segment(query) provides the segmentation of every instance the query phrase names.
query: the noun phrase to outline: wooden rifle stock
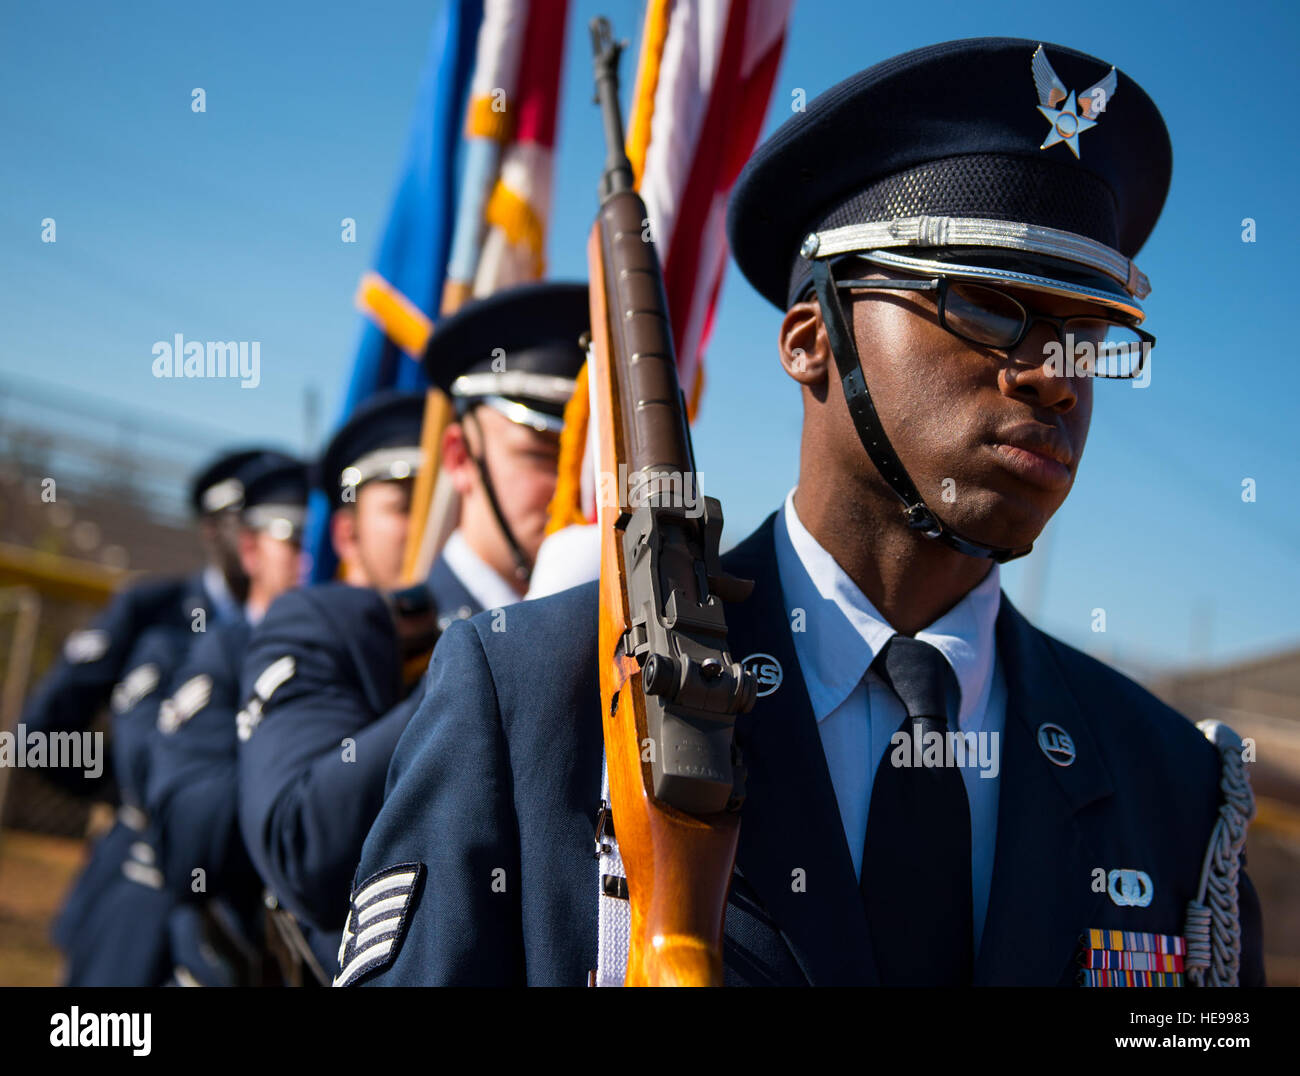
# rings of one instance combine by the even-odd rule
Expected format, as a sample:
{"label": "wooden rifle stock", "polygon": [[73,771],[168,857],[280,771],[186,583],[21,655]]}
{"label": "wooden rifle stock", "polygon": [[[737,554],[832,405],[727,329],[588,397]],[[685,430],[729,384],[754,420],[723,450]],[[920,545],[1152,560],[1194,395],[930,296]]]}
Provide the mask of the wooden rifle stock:
{"label": "wooden rifle stock", "polygon": [[744,778],[733,743],[735,715],[752,707],[757,685],[727,649],[722,601],[742,599],[753,585],[723,575],[717,554],[723,517],[717,500],[699,497],[684,399],[678,383],[662,274],[655,249],[645,238],[647,211],[632,182],[617,99],[618,52],[604,18],[591,22],[597,85],[609,154],[601,186],[601,206],[588,244],[594,379],[600,475],[601,580],[598,652],[606,761],[613,823],[626,873],[631,910],[631,935],[625,985],[721,985],[725,905],[736,853]]}

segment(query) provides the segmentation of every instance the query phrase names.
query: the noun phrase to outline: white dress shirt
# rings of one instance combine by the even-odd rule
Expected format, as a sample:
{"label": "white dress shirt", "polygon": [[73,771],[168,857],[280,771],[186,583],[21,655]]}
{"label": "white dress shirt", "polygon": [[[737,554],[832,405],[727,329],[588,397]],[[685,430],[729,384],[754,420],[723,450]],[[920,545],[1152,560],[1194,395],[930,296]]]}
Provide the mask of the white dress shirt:
{"label": "white dress shirt", "polygon": [[[775,521],[776,560],[786,608],[791,618],[793,643],[818,727],[855,872],[860,877],[874,776],[892,737],[907,715],[902,703],[870,665],[895,631],[846,573],[797,518],[792,490]],[[995,848],[1002,734],[1005,721],[1006,690],[996,652],[994,625],[1000,605],[999,568],[995,563],[985,578],[948,612],[914,636],[936,647],[951,664],[961,690],[958,730],[979,733],[993,763],[982,768],[973,759],[960,769],[970,804],[972,839],[972,883],[974,940],[977,953],[987,909]]]}
{"label": "white dress shirt", "polygon": [[547,536],[542,542],[530,578],[525,600],[541,598],[585,583],[599,579],[601,551],[600,544],[600,529],[597,525],[584,523],[569,525]]}
{"label": "white dress shirt", "polygon": [[448,538],[441,552],[442,557],[461,583],[483,610],[499,609],[519,602],[522,598],[513,587],[473,551],[460,532],[456,529]]}
{"label": "white dress shirt", "polygon": [[214,618],[219,622],[233,621],[243,615],[243,609],[233,595],[221,570],[210,564],[204,567],[201,578],[203,585],[212,602]]}

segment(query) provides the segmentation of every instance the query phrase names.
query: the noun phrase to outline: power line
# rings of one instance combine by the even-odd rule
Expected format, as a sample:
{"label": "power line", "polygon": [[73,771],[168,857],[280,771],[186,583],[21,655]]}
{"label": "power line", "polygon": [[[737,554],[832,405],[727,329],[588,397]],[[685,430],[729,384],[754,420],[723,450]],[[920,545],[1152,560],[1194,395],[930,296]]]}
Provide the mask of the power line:
{"label": "power line", "polygon": [[67,415],[73,415],[112,425],[130,427],[139,432],[172,438],[192,444],[197,440],[210,442],[210,447],[249,440],[247,436],[189,420],[183,421],[124,405],[105,397],[60,385],[56,386],[35,380],[5,374],[0,377],[0,406],[9,397],[36,402]]}

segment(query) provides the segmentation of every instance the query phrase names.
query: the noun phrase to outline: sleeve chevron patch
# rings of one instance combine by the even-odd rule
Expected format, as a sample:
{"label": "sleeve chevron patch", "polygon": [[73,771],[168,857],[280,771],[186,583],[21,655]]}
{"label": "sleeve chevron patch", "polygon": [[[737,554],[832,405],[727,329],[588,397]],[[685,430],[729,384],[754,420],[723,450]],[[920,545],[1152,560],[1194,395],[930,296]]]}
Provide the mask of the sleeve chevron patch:
{"label": "sleeve chevron patch", "polygon": [[368,877],[353,893],[339,953],[340,971],[332,983],[337,987],[349,986],[364,975],[390,963],[396,957],[407,923],[407,915],[413,895],[424,870],[423,863],[397,864]]}

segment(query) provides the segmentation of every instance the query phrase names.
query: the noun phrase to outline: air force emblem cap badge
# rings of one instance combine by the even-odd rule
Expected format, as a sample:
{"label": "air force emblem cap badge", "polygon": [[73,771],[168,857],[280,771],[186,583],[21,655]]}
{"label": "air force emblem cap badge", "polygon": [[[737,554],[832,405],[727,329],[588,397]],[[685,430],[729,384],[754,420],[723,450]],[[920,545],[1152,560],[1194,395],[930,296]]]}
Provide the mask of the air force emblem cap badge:
{"label": "air force emblem cap badge", "polygon": [[407,924],[411,901],[424,871],[423,863],[414,862],[395,865],[372,875],[360,884],[353,894],[339,952],[339,972],[332,984],[337,987],[349,986],[368,973],[388,965],[397,955]]}
{"label": "air force emblem cap badge", "polygon": [[1076,159],[1080,157],[1079,136],[1096,125],[1115,91],[1117,84],[1117,73],[1114,67],[1092,86],[1076,95],[1065,86],[1052,67],[1042,44],[1034,52],[1031,63],[1032,73],[1039,100],[1038,111],[1052,124],[1049,134],[1039,148],[1044,150],[1058,143],[1064,143]]}

